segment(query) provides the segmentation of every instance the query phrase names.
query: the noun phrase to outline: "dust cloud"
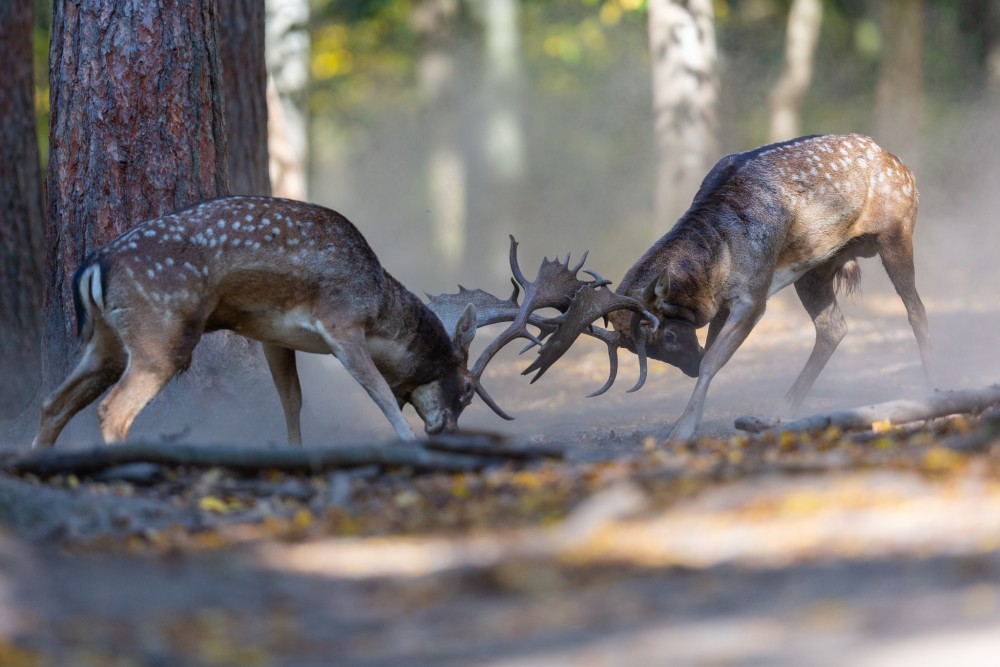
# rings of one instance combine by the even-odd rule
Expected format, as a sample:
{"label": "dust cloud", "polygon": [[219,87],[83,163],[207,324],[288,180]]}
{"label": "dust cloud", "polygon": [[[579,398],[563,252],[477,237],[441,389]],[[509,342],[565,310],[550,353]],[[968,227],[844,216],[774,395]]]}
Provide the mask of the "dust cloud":
{"label": "dust cloud", "polygon": [[[542,257],[591,251],[587,265],[617,283],[634,260],[673,223],[652,220],[653,151],[650,82],[644,63],[633,63],[570,95],[547,92],[528,70],[519,97],[519,116],[527,153],[524,171],[512,182],[499,183],[490,170],[479,122],[484,102],[473,72],[465,75],[457,116],[466,182],[466,247],[457,262],[445,262],[434,253],[432,211],[426,195],[429,141],[419,110],[386,106],[368,120],[361,139],[320,150],[314,155],[310,199],[342,212],[362,230],[389,271],[417,294],[454,291],[459,283],[508,296],[507,234],[519,238],[521,267],[530,279]],[[927,123],[917,165],[907,158],[914,148],[885,146],[914,167],[922,200],[915,238],[917,287],[927,308],[940,390],[984,386],[1000,379],[997,333],[1000,329],[1000,230],[995,217],[1000,205],[1000,110],[984,93],[961,105],[961,116]],[[672,367],[652,361],[647,385],[636,394],[624,393],[637,377],[636,357],[621,351],[618,383],[604,397],[584,398],[603,383],[608,369],[607,351],[597,341],[584,340],[537,384],[519,375],[533,353],[518,357],[516,342],[498,356],[483,379],[495,399],[518,419],[504,423],[477,400],[462,417],[461,426],[538,438],[571,438],[605,447],[632,446],[646,437],[663,438],[686,404],[694,383]],[[862,260],[862,295],[840,299],[850,330],[800,411],[806,413],[924,394],[917,347],[903,308],[877,259]],[[811,351],[814,329],[790,288],[773,297],[757,329],[712,384],[701,433],[730,433],[733,418],[746,414],[772,415]],[[175,436],[188,441],[284,443],[284,420],[273,388],[263,368],[256,379],[212,400],[194,399],[175,389],[164,393],[137,421],[133,438]],[[305,442],[329,444],[393,439],[392,428],[371,401],[334,358],[299,354],[304,397],[303,425]],[[746,75],[732,56],[723,78],[723,121],[765,111],[767,88]],[[91,406],[59,442],[93,442],[98,434]],[[733,127],[723,128],[723,151],[746,150],[762,142]],[[866,132],[880,139],[868,126],[807,127],[808,132]],[[479,331],[472,355],[503,328],[497,326]],[[334,117],[313,118],[317,136],[328,136],[319,129],[340,122]],[[423,427],[410,407],[405,414],[419,434]]]}

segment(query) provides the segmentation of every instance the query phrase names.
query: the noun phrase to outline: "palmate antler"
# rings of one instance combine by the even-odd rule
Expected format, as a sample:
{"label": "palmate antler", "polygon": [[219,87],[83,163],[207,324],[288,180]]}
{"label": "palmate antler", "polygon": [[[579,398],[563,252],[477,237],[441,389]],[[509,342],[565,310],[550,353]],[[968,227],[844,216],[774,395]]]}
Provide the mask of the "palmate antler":
{"label": "palmate antler", "polygon": [[[509,256],[514,289],[510,298],[503,300],[480,289],[470,290],[460,286],[459,293],[429,296],[429,306],[451,332],[459,315],[469,302],[475,304],[477,311],[477,328],[509,320],[512,324],[484,349],[471,370],[477,380],[477,392],[487,405],[504,419],[514,419],[496,404],[483,387],[482,375],[487,365],[504,346],[521,337],[531,342],[522,352],[535,346],[540,346],[538,357],[523,373],[538,371],[532,382],[541,377],[571,346],[581,333],[602,340],[609,347],[610,377],[603,387],[589,396],[600,395],[612,386],[616,376],[618,363],[617,350],[621,345],[620,333],[591,325],[594,321],[620,309],[632,310],[635,314],[632,321],[640,364],[640,379],[630,392],[641,388],[646,376],[645,336],[636,329],[643,326],[658,326],[657,319],[634,299],[616,294],[607,288],[610,283],[594,271],[583,270],[595,279],[586,282],[577,277],[587,257],[586,251],[575,267],[569,267],[570,255],[564,261],[544,259],[534,281],[528,281],[519,266],[517,258],[517,242],[512,235]],[[540,317],[535,311],[546,308],[558,310],[560,315],[549,318]],[[524,301],[518,305],[520,289],[524,289]],[[538,335],[529,331],[528,324],[537,329]]]}
{"label": "palmate antler", "polygon": [[591,323],[599,318],[604,318],[605,323],[610,312],[622,309],[633,310],[631,326],[640,365],[640,376],[636,384],[628,390],[630,394],[643,386],[647,373],[647,359],[645,349],[646,336],[638,330],[643,326],[650,326],[655,330],[659,321],[636,300],[613,292],[607,287],[610,283],[595,272],[587,271],[595,278],[595,282],[586,284],[578,291],[566,312],[550,321],[558,324],[557,328],[542,346],[535,361],[523,371],[523,376],[537,371],[531,382],[537,381],[572,345],[580,334],[584,333],[603,341],[608,347],[610,370],[608,379],[602,387],[587,396],[592,397],[605,393],[613,384],[616,378],[618,363],[617,351],[621,344],[620,332],[595,327]]}

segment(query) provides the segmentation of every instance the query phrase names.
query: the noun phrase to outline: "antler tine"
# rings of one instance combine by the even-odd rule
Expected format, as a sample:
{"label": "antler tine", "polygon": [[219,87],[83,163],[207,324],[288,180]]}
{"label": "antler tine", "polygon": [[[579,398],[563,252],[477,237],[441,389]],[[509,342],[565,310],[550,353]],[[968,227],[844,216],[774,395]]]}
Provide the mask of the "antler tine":
{"label": "antler tine", "polygon": [[477,381],[476,386],[476,392],[487,406],[491,408],[497,415],[506,420],[513,421],[515,418],[503,410],[488,393],[483,386],[481,381]]}
{"label": "antler tine", "polygon": [[612,281],[604,278],[597,272],[588,268],[583,271],[594,278],[595,278],[595,282],[590,285],[592,287],[610,286],[612,283]]}
{"label": "antler tine", "polygon": [[510,241],[509,258],[509,262],[514,279],[527,289],[528,282],[520,268],[517,257],[517,251],[518,243],[513,235],[509,235]]}
{"label": "antler tine", "polygon": [[[589,254],[589,250],[585,250],[580,259],[576,265],[570,270],[574,275],[579,272],[585,263],[587,258]],[[569,255],[568,253],[566,263],[567,267],[569,263]]]}
{"label": "antler tine", "polygon": [[636,353],[639,359],[640,373],[639,377],[635,385],[626,391],[626,393],[633,393],[639,390],[645,383],[647,376],[646,336],[641,333],[641,322],[639,313],[634,313],[632,318],[631,325],[633,340],[635,341]]}
{"label": "antler tine", "polygon": [[[591,325],[594,320],[616,310],[625,309],[634,311],[633,322],[648,319],[654,326],[658,326],[658,319],[647,311],[637,300],[610,292],[602,278],[596,282],[588,284],[578,292],[566,313],[555,320],[561,322],[539,351],[537,358],[522,374],[538,371],[530,382],[535,382],[567,351],[579,336],[584,333],[603,341],[608,345],[611,368],[609,379],[604,386],[592,395],[598,395],[608,390],[613,384],[617,371],[617,349],[620,345],[620,335]],[[641,380],[633,390],[638,389],[645,380],[645,352],[643,347],[640,362]]]}
{"label": "antler tine", "polygon": [[608,343],[609,363],[609,377],[603,386],[597,390],[587,395],[588,398],[596,397],[601,395],[608,391],[613,385],[616,378],[618,367],[618,353],[619,345]]}

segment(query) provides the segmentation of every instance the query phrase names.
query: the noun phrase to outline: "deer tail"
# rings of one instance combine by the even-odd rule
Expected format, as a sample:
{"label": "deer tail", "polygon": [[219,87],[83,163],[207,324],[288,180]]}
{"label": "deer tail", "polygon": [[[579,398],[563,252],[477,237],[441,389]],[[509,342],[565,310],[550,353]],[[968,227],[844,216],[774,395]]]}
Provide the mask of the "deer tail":
{"label": "deer tail", "polygon": [[834,278],[835,291],[849,297],[860,293],[861,268],[856,259],[851,259],[843,264],[837,271]]}
{"label": "deer tail", "polygon": [[106,285],[106,265],[98,258],[90,257],[83,263],[74,276],[73,283],[74,307],[76,318],[76,328],[78,336],[89,337],[93,327],[94,318],[100,316],[105,308],[104,294]]}

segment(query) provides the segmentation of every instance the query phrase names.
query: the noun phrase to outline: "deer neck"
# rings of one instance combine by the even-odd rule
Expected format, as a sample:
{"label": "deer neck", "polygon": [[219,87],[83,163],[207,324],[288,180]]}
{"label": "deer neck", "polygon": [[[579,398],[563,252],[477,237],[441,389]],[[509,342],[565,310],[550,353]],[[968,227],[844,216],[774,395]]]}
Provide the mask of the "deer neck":
{"label": "deer neck", "polygon": [[[698,214],[689,211],[669,233],[659,239],[629,271],[623,279],[617,291],[621,294],[637,299],[658,316],[677,317],[690,320],[697,328],[706,325],[720,309],[720,286],[724,284],[730,274],[730,267],[728,247],[714,225],[705,221],[706,213]],[[670,288],[666,302],[671,308],[666,312],[656,312],[651,303],[646,303],[644,293],[648,286],[658,280],[665,271],[670,276]],[[609,318],[615,329],[630,340],[631,324],[631,312],[615,311]]]}
{"label": "deer neck", "polygon": [[454,346],[439,319],[413,294],[386,272],[378,312],[367,334],[369,351],[376,365],[398,397],[405,396],[416,387],[437,379],[457,366],[458,362]]}

